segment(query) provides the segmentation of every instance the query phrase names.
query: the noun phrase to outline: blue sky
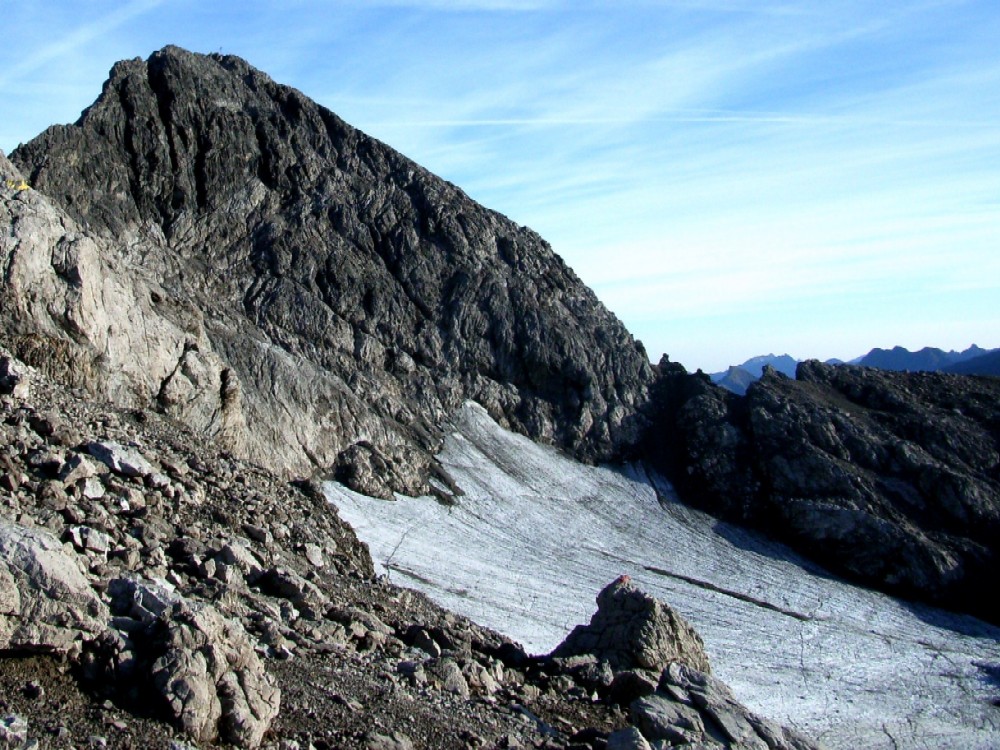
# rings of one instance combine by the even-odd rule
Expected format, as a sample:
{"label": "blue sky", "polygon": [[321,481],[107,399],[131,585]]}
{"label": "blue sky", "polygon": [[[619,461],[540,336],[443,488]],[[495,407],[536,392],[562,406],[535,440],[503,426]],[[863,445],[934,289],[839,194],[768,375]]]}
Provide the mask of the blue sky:
{"label": "blue sky", "polygon": [[644,343],[654,361],[663,351],[689,368],[713,371],[762,353],[788,353],[800,358],[855,357],[876,346],[1000,347],[1000,5],[995,1],[620,0],[605,2],[534,0],[198,1],[0,0],[5,33],[0,52],[0,148],[8,152],[52,123],[73,121],[96,98],[113,62],[175,44],[197,51],[237,54],[466,190],[473,198],[538,231]]}

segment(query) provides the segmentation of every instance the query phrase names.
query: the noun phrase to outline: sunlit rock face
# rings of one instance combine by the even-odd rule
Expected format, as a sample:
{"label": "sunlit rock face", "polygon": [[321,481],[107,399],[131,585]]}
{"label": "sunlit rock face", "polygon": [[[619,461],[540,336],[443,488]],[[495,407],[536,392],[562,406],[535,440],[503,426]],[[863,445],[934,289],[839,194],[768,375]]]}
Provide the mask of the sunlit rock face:
{"label": "sunlit rock face", "polygon": [[781,545],[678,504],[668,487],[638,470],[617,471],[583,466],[499,428],[479,406],[466,405],[447,434],[440,462],[467,493],[449,508],[426,496],[390,502],[365,498],[331,482],[327,494],[370,547],[374,559],[393,580],[425,591],[445,605],[517,638],[537,653],[548,652],[593,614],[593,595],[619,574],[627,574],[643,590],[668,603],[700,633],[713,671],[750,710],[798,730],[832,748],[990,748],[1000,742],[1000,715],[992,702],[1000,696],[996,675],[1000,657],[1000,630],[977,620],[903,602],[841,582]]}

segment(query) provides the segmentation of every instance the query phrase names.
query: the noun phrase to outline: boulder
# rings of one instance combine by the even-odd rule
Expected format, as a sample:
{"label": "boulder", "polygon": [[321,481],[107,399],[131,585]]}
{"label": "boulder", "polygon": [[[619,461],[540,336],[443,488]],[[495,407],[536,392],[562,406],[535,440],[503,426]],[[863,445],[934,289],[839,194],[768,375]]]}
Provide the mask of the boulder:
{"label": "boulder", "polygon": [[17,714],[11,714],[0,717],[0,747],[15,748],[25,748],[28,738],[29,724],[27,719]]}
{"label": "boulder", "polygon": [[716,745],[733,750],[817,750],[820,746],[796,732],[757,715],[738,702],[728,687],[715,677],[679,663],[672,663],[662,673],[659,688],[654,694],[637,700],[631,705],[630,715],[649,741],[663,740],[673,744]]}
{"label": "boulder", "polygon": [[672,700],[664,695],[654,694],[634,701],[630,709],[631,718],[644,737],[653,741],[663,740],[676,745],[693,744],[701,741],[706,736],[706,727],[698,710],[692,706]]}
{"label": "boulder", "polygon": [[554,659],[578,655],[591,654],[607,662],[615,673],[633,669],[649,670],[659,672],[672,662],[682,662],[705,672],[710,670],[709,661],[700,636],[678,613],[666,604],[643,592],[634,585],[627,576],[622,576],[603,589],[597,597],[598,609],[588,625],[578,625],[551,654]]}
{"label": "boulder", "polygon": [[19,399],[27,399],[30,393],[30,382],[24,367],[9,356],[0,356],[0,395],[11,395]]}
{"label": "boulder", "polygon": [[91,587],[78,557],[67,552],[59,541],[48,532],[0,521],[0,649],[16,651],[38,651],[77,655],[85,641],[93,639],[105,630],[109,612]]}
{"label": "boulder", "polygon": [[108,589],[116,629],[89,652],[84,672],[96,688],[117,696],[124,704],[141,704],[144,711],[153,706],[199,743],[222,741],[240,747],[257,748],[279,711],[281,692],[255,651],[255,643],[240,623],[208,603],[186,598],[166,582],[132,577],[111,580]]}
{"label": "boulder", "polygon": [[108,587],[108,594],[111,600],[112,609],[116,614],[129,617],[148,625],[161,617],[167,616],[172,608],[182,602],[182,598],[173,587],[165,582],[142,581],[136,578],[119,578],[111,581]]}
{"label": "boulder", "polygon": [[372,731],[365,736],[365,741],[364,748],[367,750],[414,750],[414,745],[411,739],[405,734],[401,732],[393,732],[390,734],[383,734]]}
{"label": "boulder", "polygon": [[73,484],[79,481],[95,477],[97,473],[97,467],[83,455],[73,453],[66,460],[62,467],[60,468],[58,477],[65,485]]}
{"label": "boulder", "polygon": [[156,470],[149,461],[145,459],[139,451],[134,448],[123,446],[117,443],[108,441],[109,442],[93,442],[88,445],[89,454],[103,463],[112,471],[117,474],[128,477],[142,477],[154,474]]}

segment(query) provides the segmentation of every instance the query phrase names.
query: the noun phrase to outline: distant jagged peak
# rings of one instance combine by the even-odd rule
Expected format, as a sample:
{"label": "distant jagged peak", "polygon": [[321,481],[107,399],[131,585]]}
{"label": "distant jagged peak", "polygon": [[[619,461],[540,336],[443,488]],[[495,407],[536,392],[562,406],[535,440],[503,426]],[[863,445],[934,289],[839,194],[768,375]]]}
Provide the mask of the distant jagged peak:
{"label": "distant jagged peak", "polygon": [[799,361],[788,354],[778,355],[772,353],[753,357],[738,365],[731,365],[727,371],[712,374],[711,379],[717,384],[738,395],[743,395],[751,383],[763,376],[766,367],[770,367],[789,377],[794,378]]}

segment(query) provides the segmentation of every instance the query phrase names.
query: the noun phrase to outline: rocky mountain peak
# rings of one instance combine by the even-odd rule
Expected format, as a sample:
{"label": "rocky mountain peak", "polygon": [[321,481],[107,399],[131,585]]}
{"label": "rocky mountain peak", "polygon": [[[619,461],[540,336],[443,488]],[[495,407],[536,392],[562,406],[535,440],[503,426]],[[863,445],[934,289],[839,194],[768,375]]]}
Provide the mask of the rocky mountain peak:
{"label": "rocky mountain peak", "polygon": [[46,334],[76,352],[71,359],[111,369],[152,370],[115,388],[119,399],[155,405],[185,422],[226,436],[233,451],[290,472],[331,471],[359,490],[378,495],[446,488],[446,479],[428,483],[442,420],[465,399],[480,401],[501,424],[566,449],[586,461],[621,457],[643,428],[639,411],[653,374],[643,349],[538,235],[475,203],[457,188],[347,124],[328,110],[234,57],[196,54],[169,46],[148,58],[117,63],[97,100],[74,125],[52,127],[11,156],[34,185],[98,244],[100,258],[126,275],[135,298],[178,330],[155,356],[164,364],[148,369],[135,362],[133,315],[123,313],[112,324],[111,357],[106,334],[72,332],[65,320],[45,323]]}

